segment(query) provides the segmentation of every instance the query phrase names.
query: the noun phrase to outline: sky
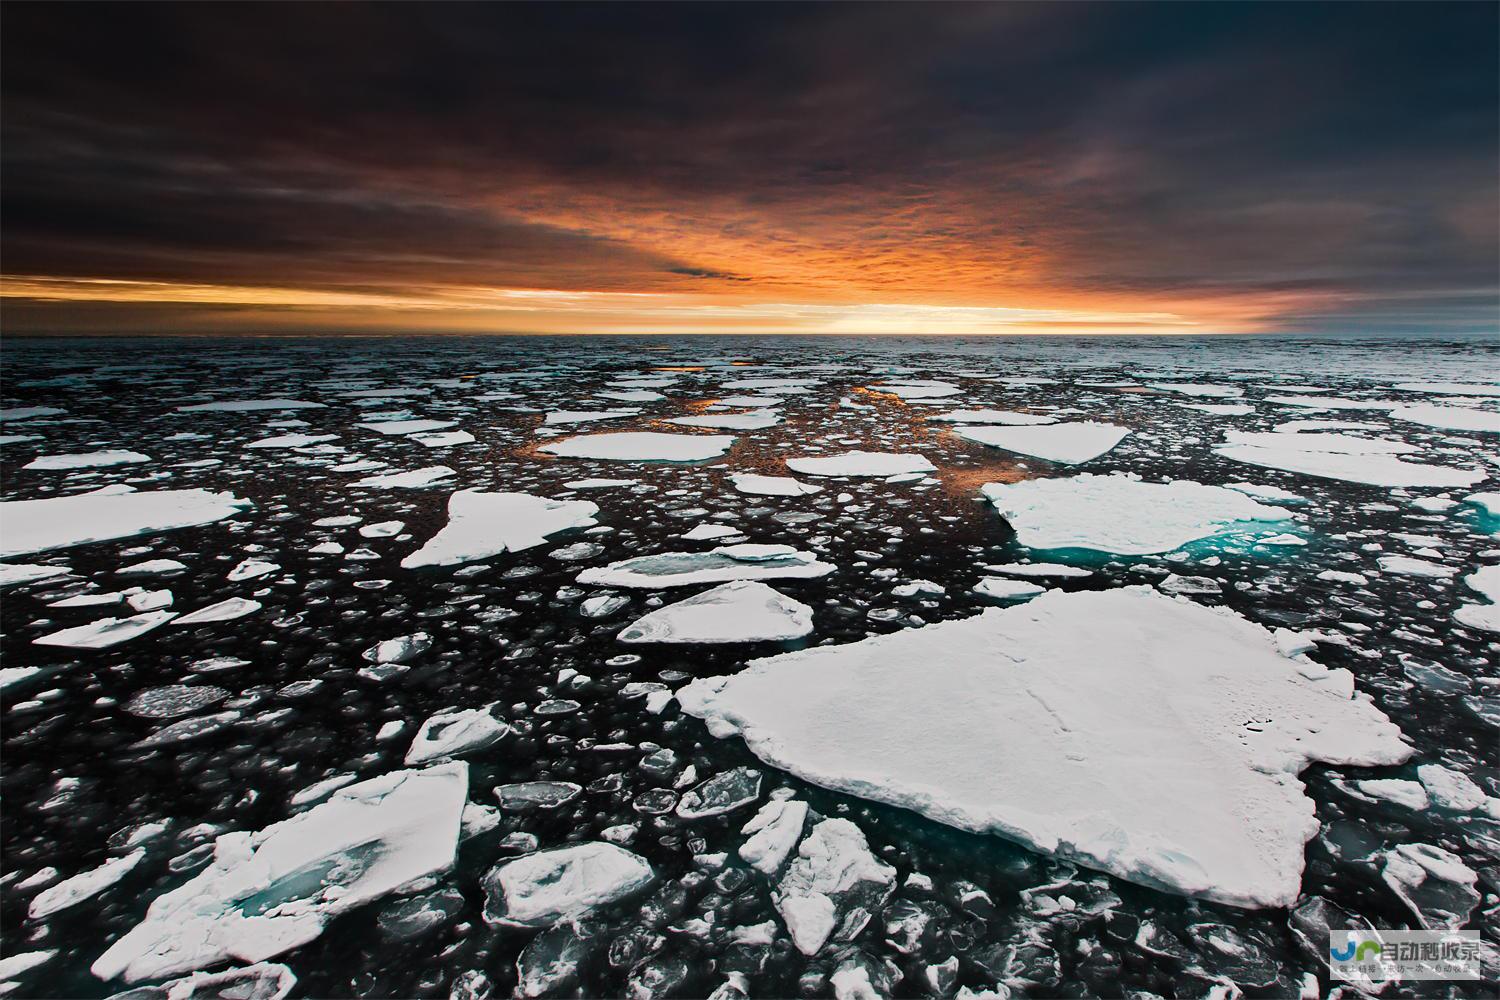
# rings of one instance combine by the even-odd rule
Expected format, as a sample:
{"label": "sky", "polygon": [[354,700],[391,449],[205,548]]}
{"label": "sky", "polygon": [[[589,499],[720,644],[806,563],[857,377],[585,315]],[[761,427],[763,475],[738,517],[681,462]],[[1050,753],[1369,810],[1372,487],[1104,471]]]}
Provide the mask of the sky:
{"label": "sky", "polygon": [[5,333],[986,333],[1500,332],[1500,5],[1492,3],[850,4],[36,4],[6,3],[0,45],[0,319]]}

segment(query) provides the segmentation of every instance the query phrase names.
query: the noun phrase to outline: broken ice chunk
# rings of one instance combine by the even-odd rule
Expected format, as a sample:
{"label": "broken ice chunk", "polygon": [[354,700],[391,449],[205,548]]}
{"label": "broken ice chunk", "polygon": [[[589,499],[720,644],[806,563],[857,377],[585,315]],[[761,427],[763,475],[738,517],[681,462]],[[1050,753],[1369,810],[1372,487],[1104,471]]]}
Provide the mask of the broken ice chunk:
{"label": "broken ice chunk", "polygon": [[745,494],[776,496],[792,496],[809,495],[821,492],[822,487],[812,484],[803,483],[791,477],[777,477],[746,473],[735,473],[730,477],[736,490]]}
{"label": "broken ice chunk", "polygon": [[967,440],[1017,453],[1036,457],[1060,464],[1082,464],[1109,452],[1130,433],[1128,428],[1106,423],[1086,421],[1038,426],[956,426],[953,433]]}
{"label": "broken ice chunk", "polygon": [[762,778],[760,772],[745,766],[726,771],[706,780],[683,795],[676,809],[677,815],[685,819],[696,819],[719,815],[738,809],[758,799]]}
{"label": "broken ice chunk", "polygon": [[792,471],[810,475],[829,477],[884,477],[909,473],[923,473],[935,471],[936,467],[922,455],[853,451],[834,456],[793,458],[785,460]]}
{"label": "broken ice chunk", "polygon": [[1459,857],[1441,848],[1425,844],[1402,844],[1383,854],[1382,878],[1426,929],[1456,929],[1466,925],[1480,897],[1475,887],[1478,877]]}
{"label": "broken ice chunk", "polygon": [[599,507],[588,501],[553,500],[520,492],[491,492],[469,489],[454,492],[448,502],[449,522],[420,549],[402,560],[402,568],[455,565],[488,558],[509,551],[517,551],[541,544],[550,536],[566,530],[594,525]]}
{"label": "broken ice chunk", "polygon": [[165,611],[153,611],[121,619],[107,618],[87,624],[57,631],[33,640],[33,644],[40,645],[87,649],[101,649],[113,646],[151,631],[176,617],[176,613]]}
{"label": "broken ice chunk", "polygon": [[874,857],[861,830],[845,819],[825,819],[812,828],[773,895],[774,904],[784,920],[798,950],[807,955],[817,955],[831,936],[843,942],[855,937],[893,894],[896,871]]}
{"label": "broken ice chunk", "polygon": [[780,867],[795,846],[801,835],[808,810],[808,803],[787,799],[772,799],[741,829],[741,833],[751,835],[739,849],[739,856],[754,868],[766,875],[773,875]]}
{"label": "broken ice chunk", "polygon": [[111,859],[93,869],[73,876],[47,888],[32,899],[27,914],[33,920],[41,919],[99,894],[128,875],[145,857],[145,849],[136,849],[129,854]]}
{"label": "broken ice chunk", "polygon": [[613,844],[591,842],[532,854],[497,866],[485,875],[481,883],[486,896],[484,919],[491,924],[525,927],[548,927],[566,920],[578,920],[598,908],[617,902],[642,890],[654,880],[654,872],[645,859]]}
{"label": "broken ice chunk", "polygon": [[493,705],[467,710],[451,710],[433,715],[421,725],[404,759],[407,765],[419,764],[448,757],[455,757],[493,745],[510,731],[509,724],[493,717]]}
{"label": "broken ice chunk", "polygon": [[345,787],[324,803],[255,833],[231,832],[217,838],[211,865],[183,885],[158,896],[148,907],[145,918],[95,961],[92,972],[103,980],[121,976],[130,982],[195,970],[232,959],[250,962],[262,961],[316,939],[330,919],[425,876],[448,870],[453,863],[468,786],[467,764],[450,762],[422,770],[401,770]]}
{"label": "broken ice chunk", "polygon": [[790,640],[806,635],[813,630],[812,609],[762,583],[751,581],[737,581],[727,583],[695,596],[650,612],[623,630],[617,637],[620,642],[716,643]]}
{"label": "broken ice chunk", "polygon": [[211,523],[251,508],[255,505],[228,492],[217,493],[195,489],[136,492],[99,491],[73,496],[0,502],[0,520],[5,529],[0,539],[0,558]]}
{"label": "broken ice chunk", "polygon": [[627,461],[695,462],[714,458],[728,451],[736,439],[731,435],[715,435],[675,434],[654,432],[619,432],[577,436],[543,445],[537,451],[561,457]]}
{"label": "broken ice chunk", "polygon": [[639,557],[584,570],[576,577],[579,583],[591,585],[657,588],[729,581],[781,578],[816,578],[835,571],[833,565],[817,561],[813,555],[784,546],[731,545],[718,547],[706,553],[690,552],[671,552]]}
{"label": "broken ice chunk", "polygon": [[41,470],[52,471],[114,466],[125,464],[133,464],[151,461],[150,456],[128,450],[108,450],[81,454],[63,454],[38,457],[22,468],[30,470]]}

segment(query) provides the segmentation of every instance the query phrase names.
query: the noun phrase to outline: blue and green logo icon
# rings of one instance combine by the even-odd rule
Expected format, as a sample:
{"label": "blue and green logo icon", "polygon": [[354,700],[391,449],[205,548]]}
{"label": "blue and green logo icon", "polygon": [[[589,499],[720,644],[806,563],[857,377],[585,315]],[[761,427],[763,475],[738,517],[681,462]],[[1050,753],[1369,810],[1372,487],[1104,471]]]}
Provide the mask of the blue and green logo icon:
{"label": "blue and green logo icon", "polygon": [[1357,940],[1355,935],[1351,935],[1342,947],[1330,943],[1330,956],[1336,962],[1363,962],[1373,958],[1378,958],[1382,952],[1382,947],[1379,942],[1368,938]]}

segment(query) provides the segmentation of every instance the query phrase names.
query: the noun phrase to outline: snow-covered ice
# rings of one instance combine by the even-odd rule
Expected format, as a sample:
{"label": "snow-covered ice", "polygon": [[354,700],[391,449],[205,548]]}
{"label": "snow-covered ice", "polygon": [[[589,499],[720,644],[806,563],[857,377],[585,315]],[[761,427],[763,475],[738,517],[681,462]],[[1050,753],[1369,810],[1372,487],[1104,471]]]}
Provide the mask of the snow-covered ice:
{"label": "snow-covered ice", "polygon": [[670,552],[638,557],[582,571],[577,578],[579,583],[588,585],[655,588],[744,580],[783,578],[803,579],[821,577],[836,570],[834,566],[817,560],[813,554],[785,546],[727,545],[705,552]]}
{"label": "snow-covered ice", "polygon": [[619,432],[577,436],[542,445],[537,450],[559,457],[627,461],[695,462],[708,460],[724,454],[734,443],[735,437],[726,435],[701,435],[652,432]]}
{"label": "snow-covered ice", "polygon": [[486,559],[510,551],[518,551],[544,543],[549,536],[571,529],[593,526],[599,509],[593,502],[577,500],[556,500],[519,492],[488,492],[476,489],[467,489],[454,492],[448,502],[448,523],[421,548],[403,559],[401,565],[408,569],[430,566],[448,566]]}
{"label": "snow-covered ice", "polygon": [[137,637],[161,626],[176,617],[176,613],[158,610],[123,618],[105,618],[88,624],[63,629],[34,639],[33,644],[37,645],[84,649],[105,649]]}
{"label": "snow-covered ice", "polygon": [[495,866],[481,881],[486,897],[484,916],[489,923],[522,927],[548,927],[565,920],[577,920],[600,908],[624,899],[648,887],[655,879],[653,869],[642,857],[611,843],[589,842],[533,854]]}
{"label": "snow-covered ice", "polygon": [[785,463],[793,472],[825,477],[884,477],[903,474],[933,472],[936,467],[922,455],[852,451],[835,456],[788,458]]}
{"label": "snow-covered ice", "polygon": [[730,476],[734,487],[739,492],[748,494],[774,496],[799,496],[815,494],[822,491],[822,486],[801,482],[791,477],[782,477],[768,476],[750,473],[735,473]]}
{"label": "snow-covered ice", "polygon": [[1077,422],[1024,427],[959,425],[953,429],[955,433],[970,441],[1063,464],[1082,464],[1109,452],[1130,433],[1128,428],[1102,422]]}
{"label": "snow-covered ice", "polygon": [[823,647],[757,660],[739,675],[696,680],[677,693],[684,711],[704,719],[715,736],[741,735],[758,758],[814,783],[909,809],[963,829],[998,834],[1143,884],[1244,907],[1289,905],[1300,891],[1304,844],[1319,828],[1297,773],[1311,763],[1375,765],[1400,763],[1410,755],[1398,729],[1355,690],[1349,673],[1283,657],[1269,632],[1228,611],[1210,609],[1135,587],[1098,592],[1044,594],[1027,604],[839,646]]}
{"label": "snow-covered ice", "polygon": [[60,497],[6,501],[0,504],[0,557],[8,557],[212,523],[253,508],[253,504],[228,492],[211,492],[203,489],[135,491],[124,488]]}
{"label": "snow-covered ice", "polygon": [[658,609],[640,618],[619,633],[619,642],[631,643],[717,643],[791,640],[811,633],[813,626],[813,609],[757,581],[734,581]]}
{"label": "snow-covered ice", "polygon": [[38,457],[22,468],[29,470],[54,471],[114,466],[147,462],[151,460],[150,456],[129,450],[105,450],[86,453],[47,455]]}

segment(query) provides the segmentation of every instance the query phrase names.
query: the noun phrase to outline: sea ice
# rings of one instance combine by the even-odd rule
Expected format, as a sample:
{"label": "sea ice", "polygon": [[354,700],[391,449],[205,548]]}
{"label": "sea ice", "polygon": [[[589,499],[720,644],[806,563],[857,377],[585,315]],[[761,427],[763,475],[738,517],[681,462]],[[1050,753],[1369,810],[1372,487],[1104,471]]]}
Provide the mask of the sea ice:
{"label": "sea ice", "polygon": [[1225,435],[1225,444],[1229,446],[1348,455],[1387,455],[1416,453],[1420,451],[1419,447],[1404,442],[1339,433],[1292,433],[1227,431]]}
{"label": "sea ice", "polygon": [[248,598],[232,597],[174,619],[173,626],[193,625],[214,622],[234,620],[253,613],[262,607],[260,602]]}
{"label": "sea ice", "polygon": [[728,435],[700,435],[651,432],[619,432],[576,436],[540,446],[537,451],[561,457],[630,461],[696,462],[714,458],[728,451],[736,439]]}
{"label": "sea ice", "polygon": [[1481,594],[1490,603],[1480,604],[1476,603],[1461,605],[1454,613],[1453,618],[1464,626],[1490,632],[1500,633],[1500,563],[1481,567],[1464,578],[1465,584],[1471,589]]}
{"label": "sea ice", "polygon": [[310,401],[280,398],[268,399],[233,401],[226,401],[180,406],[176,408],[178,412],[188,413],[195,412],[240,412],[273,411],[318,408],[325,408],[326,404]]}
{"label": "sea ice", "polygon": [[390,420],[361,422],[355,425],[365,429],[373,430],[385,435],[406,435],[439,431],[453,426],[458,422],[453,420],[419,419],[405,419],[403,420]]}
{"label": "sea ice", "polygon": [[260,962],[315,939],[330,919],[423,877],[446,871],[453,863],[468,786],[468,765],[451,761],[422,770],[399,770],[342,788],[323,803],[255,833],[233,832],[218,836],[210,865],[184,884],[157,897],[148,907],[145,918],[95,961],[91,971],[103,980],[122,976],[130,982],[195,970],[232,959]]}
{"label": "sea ice", "polygon": [[496,866],[481,880],[486,896],[483,919],[492,924],[525,927],[549,927],[566,920],[578,920],[598,908],[617,902],[646,888],[654,879],[653,869],[642,857],[610,843],[589,842],[528,855]]}
{"label": "sea ice", "polygon": [[146,851],[138,848],[126,855],[110,859],[94,869],[73,876],[47,888],[33,898],[26,914],[33,920],[41,919],[99,894],[125,877],[144,859]]}
{"label": "sea ice", "polygon": [[774,410],[762,409],[740,413],[712,413],[669,419],[669,423],[691,427],[733,430],[758,430],[775,426],[781,422],[781,416]]}
{"label": "sea ice", "polygon": [[1018,426],[1051,424],[1056,422],[1057,417],[1013,411],[990,409],[975,409],[969,410],[959,409],[928,416],[927,420],[969,424],[997,424]]}
{"label": "sea ice", "polygon": [[1476,432],[1500,433],[1500,413],[1467,407],[1455,407],[1432,405],[1399,406],[1389,412],[1392,418],[1437,428]]}
{"label": "sea ice", "polygon": [[1354,447],[1347,442],[1373,440],[1349,438],[1345,435],[1263,434],[1262,439],[1285,438],[1284,442],[1275,447],[1256,444],[1226,444],[1215,447],[1214,451],[1221,456],[1249,464],[1337,480],[1386,487],[1459,487],[1470,486],[1487,478],[1487,474],[1477,469],[1460,469],[1407,462],[1388,454],[1354,451],[1310,450],[1302,446],[1312,437],[1345,439],[1344,447]]}
{"label": "sea ice", "polygon": [[494,704],[480,708],[440,712],[428,718],[419,729],[408,750],[404,763],[409,766],[461,755],[493,745],[510,731],[509,725],[493,715]]}
{"label": "sea ice", "polygon": [[738,852],[740,857],[752,867],[768,876],[776,873],[794,848],[801,836],[808,811],[808,803],[787,799],[773,799],[765,804],[740,832],[749,836]]}
{"label": "sea ice", "polygon": [[785,460],[787,465],[793,472],[826,477],[883,477],[913,473],[923,473],[935,471],[936,467],[921,454],[901,454],[853,451],[834,456],[793,458]]}
{"label": "sea ice", "polygon": [[584,570],[577,577],[578,582],[586,585],[658,588],[730,581],[781,578],[817,578],[834,571],[834,565],[817,561],[814,555],[784,546],[727,545],[705,552],[670,552],[638,557]]}
{"label": "sea ice", "polygon": [[0,558],[212,523],[251,508],[255,505],[228,492],[216,493],[200,489],[148,491],[137,492],[126,488],[109,488],[105,491],[62,497],[0,502]]}
{"label": "sea ice", "polygon": [[695,680],[676,694],[685,712],[704,719],[715,736],[741,735],[757,757],[816,784],[913,810],[965,830],[994,833],[1143,884],[1243,907],[1288,905],[1298,896],[1304,847],[1319,827],[1297,774],[1312,761],[1373,766],[1400,763],[1410,755],[1398,729],[1354,689],[1350,673],[1283,657],[1269,631],[1236,615],[1134,587],[1100,592],[1047,593],[1026,604],[838,646],[821,647],[753,661],[740,675]]}
{"label": "sea ice", "polygon": [[735,473],[730,477],[737,492],[756,495],[779,496],[792,496],[809,495],[821,492],[822,487],[812,484],[803,483],[791,477],[778,477],[747,473]]}
{"label": "sea ice", "polygon": [[455,475],[455,471],[450,467],[438,465],[400,473],[393,473],[370,476],[356,481],[353,485],[359,487],[386,489],[397,488],[420,488],[436,484]]}
{"label": "sea ice", "polygon": [[1019,543],[1038,550],[1078,548],[1133,555],[1167,552],[1195,540],[1244,527],[1244,522],[1274,522],[1291,516],[1282,508],[1261,504],[1236,491],[1184,481],[1157,484],[1147,483],[1122,475],[1103,476],[1084,474],[1068,478],[1031,480],[1010,484],[985,484],[980,492],[1015,529]]}
{"label": "sea ice", "polygon": [[550,411],[546,414],[543,422],[543,426],[555,426],[620,418],[637,415],[641,410],[633,408],[621,408],[608,410],[592,411]]}
{"label": "sea ice", "polygon": [[87,453],[50,455],[38,457],[22,468],[26,469],[54,471],[133,464],[151,461],[150,457],[137,452],[125,450],[106,450]]}
{"label": "sea ice", "polygon": [[862,930],[874,913],[879,911],[894,890],[896,871],[873,856],[863,833],[848,820],[835,818],[820,821],[801,843],[797,855],[773,894],[773,903],[786,924],[796,947],[805,955],[816,955],[831,937],[841,941],[850,940]]}
{"label": "sea ice", "polygon": [[1028,582],[997,577],[984,577],[973,588],[974,593],[987,597],[1002,600],[1017,600],[1030,598],[1045,592],[1046,588]]}
{"label": "sea ice", "polygon": [[420,549],[404,558],[401,565],[408,569],[430,566],[448,566],[490,558],[508,551],[517,551],[541,544],[550,536],[569,529],[593,525],[599,509],[593,502],[577,500],[555,500],[518,492],[486,492],[475,488],[454,492],[448,502],[449,522]]}
{"label": "sea ice", "polygon": [[738,809],[759,799],[762,779],[760,772],[748,767],[738,767],[718,774],[704,781],[683,795],[676,808],[677,815],[685,819],[693,820],[721,815]]}
{"label": "sea ice", "polygon": [[151,631],[176,617],[176,613],[165,611],[153,611],[121,619],[106,618],[88,624],[65,629],[34,639],[33,644],[38,645],[85,649],[101,649],[113,646]]}
{"label": "sea ice", "polygon": [[953,431],[961,437],[982,444],[1063,464],[1082,464],[1109,452],[1130,432],[1128,428],[1101,422],[1077,422],[1028,427],[977,426],[959,425]]}
{"label": "sea ice", "polygon": [[69,575],[70,569],[66,566],[58,566],[31,564],[0,564],[0,588],[34,582]]}
{"label": "sea ice", "polygon": [[1442,848],[1422,843],[1403,843],[1383,853],[1382,878],[1418,920],[1421,927],[1431,930],[1456,929],[1466,925],[1480,897],[1475,887],[1479,877],[1458,856]]}
{"label": "sea ice", "polygon": [[1417,392],[1440,395],[1464,395],[1500,397],[1500,384],[1465,383],[1449,382],[1410,382],[1397,384],[1393,388],[1403,391]]}
{"label": "sea ice", "polygon": [[39,417],[60,415],[68,412],[61,408],[41,406],[32,407],[19,407],[0,409],[0,421],[23,420]]}
{"label": "sea ice", "polygon": [[334,434],[315,434],[293,433],[284,435],[274,436],[256,440],[245,445],[246,449],[264,449],[299,448],[337,439],[338,435]]}
{"label": "sea ice", "polygon": [[812,609],[762,583],[751,581],[734,581],[650,612],[624,629],[617,637],[620,642],[716,643],[790,640],[806,635],[813,630]]}
{"label": "sea ice", "polygon": [[1058,563],[1020,563],[986,564],[982,567],[988,571],[1010,576],[1033,577],[1058,577],[1079,578],[1091,576],[1093,571],[1084,568]]}

